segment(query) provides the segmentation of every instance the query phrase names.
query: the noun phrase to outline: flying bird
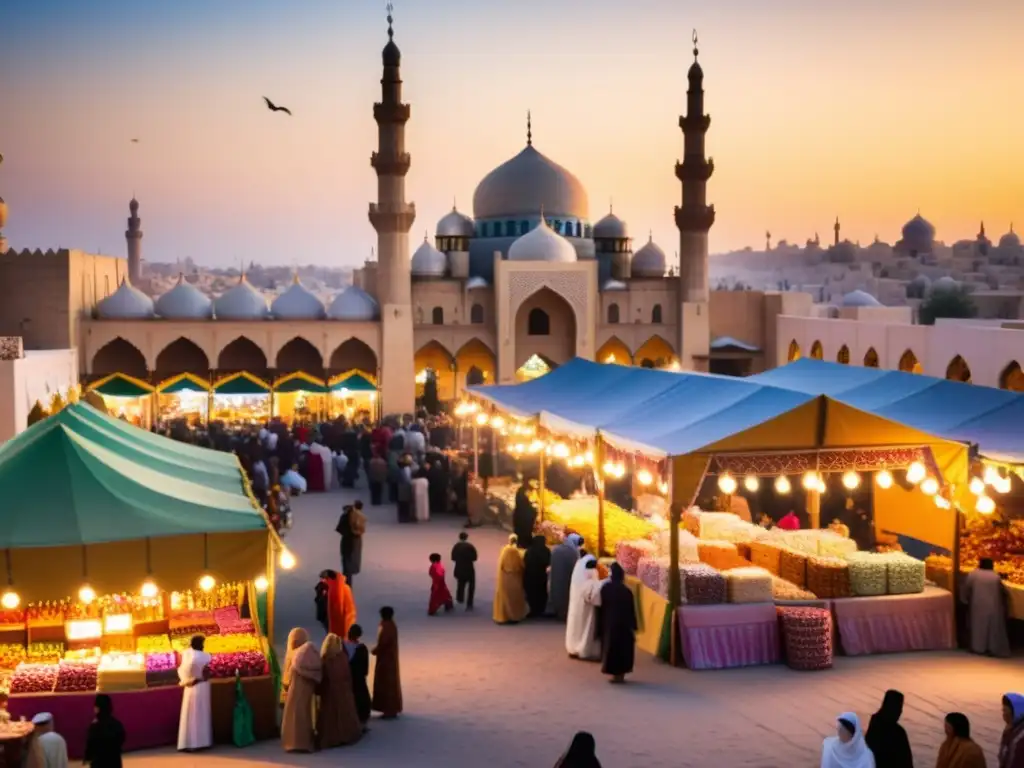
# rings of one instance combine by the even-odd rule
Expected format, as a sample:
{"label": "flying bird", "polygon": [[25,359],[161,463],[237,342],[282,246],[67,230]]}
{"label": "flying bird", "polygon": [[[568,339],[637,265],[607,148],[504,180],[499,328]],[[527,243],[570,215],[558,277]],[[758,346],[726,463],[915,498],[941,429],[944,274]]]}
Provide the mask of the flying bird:
{"label": "flying bird", "polygon": [[270,99],[264,96],[263,98],[269,110],[273,112],[283,112],[290,116],[292,115],[291,111],[287,108],[282,106],[278,106],[273,103]]}
{"label": "flying bird", "polygon": [[137,144],[139,143],[139,139],[137,138],[133,138],[130,140],[132,144],[133,143]]}

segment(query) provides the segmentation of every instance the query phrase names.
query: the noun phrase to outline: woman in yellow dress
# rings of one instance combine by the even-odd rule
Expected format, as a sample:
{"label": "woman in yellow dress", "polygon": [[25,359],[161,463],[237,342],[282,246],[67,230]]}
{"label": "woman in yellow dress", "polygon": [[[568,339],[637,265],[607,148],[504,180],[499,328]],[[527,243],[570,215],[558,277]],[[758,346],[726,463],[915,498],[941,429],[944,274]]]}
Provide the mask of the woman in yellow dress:
{"label": "woman in yellow dress", "polygon": [[518,538],[514,534],[509,537],[509,542],[499,553],[496,589],[493,605],[493,619],[496,623],[503,624],[517,623],[525,618],[527,610],[524,582],[524,564],[522,554],[518,547]]}

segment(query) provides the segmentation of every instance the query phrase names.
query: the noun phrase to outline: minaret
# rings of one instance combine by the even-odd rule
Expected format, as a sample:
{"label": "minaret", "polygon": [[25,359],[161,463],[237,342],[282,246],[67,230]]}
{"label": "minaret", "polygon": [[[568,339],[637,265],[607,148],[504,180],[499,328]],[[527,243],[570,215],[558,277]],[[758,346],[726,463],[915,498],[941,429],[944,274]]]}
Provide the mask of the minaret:
{"label": "minaret", "polygon": [[[2,197],[0,197],[0,256],[6,253],[8,249],[8,245],[3,229],[7,221],[8,208]],[[0,166],[3,162],[3,155],[0,153]]]}
{"label": "minaret", "polygon": [[675,221],[680,233],[680,272],[679,283],[681,308],[679,352],[681,369],[691,370],[700,365],[696,357],[706,361],[709,347],[708,233],[715,220],[715,208],[707,204],[706,187],[714,168],[713,160],[705,157],[705,136],[710,124],[710,116],[704,114],[703,72],[698,61],[697,33],[695,29],[692,35],[694,60],[688,72],[687,114],[678,121],[684,136],[684,155],[682,163],[676,163],[676,175],[682,184],[682,205],[675,208]]}
{"label": "minaret", "polygon": [[838,215],[833,226],[834,232],[834,245],[838,246],[840,242],[840,234],[841,228]]}
{"label": "minaret", "polygon": [[139,202],[133,197],[129,203],[130,215],[127,221],[128,228],[125,233],[127,245],[128,265],[128,279],[131,284],[137,285],[141,282],[142,270],[141,242],[143,235],[141,228],[141,220],[138,214]]}
{"label": "minaret", "polygon": [[770,230],[766,230],[766,252],[771,251],[771,235]]}
{"label": "minaret", "polygon": [[410,168],[411,158],[405,150],[405,126],[410,116],[410,107],[402,102],[402,81],[400,75],[400,51],[393,39],[393,6],[388,3],[388,40],[383,52],[382,100],[374,105],[374,118],[378,126],[378,150],[371,155],[371,164],[378,177],[377,202],[369,205],[369,219],[377,233],[377,299],[380,306],[382,331],[379,384],[382,413],[386,415],[412,413],[415,406],[415,376],[411,295],[411,275],[408,234],[415,220],[415,206],[405,201],[405,177]]}

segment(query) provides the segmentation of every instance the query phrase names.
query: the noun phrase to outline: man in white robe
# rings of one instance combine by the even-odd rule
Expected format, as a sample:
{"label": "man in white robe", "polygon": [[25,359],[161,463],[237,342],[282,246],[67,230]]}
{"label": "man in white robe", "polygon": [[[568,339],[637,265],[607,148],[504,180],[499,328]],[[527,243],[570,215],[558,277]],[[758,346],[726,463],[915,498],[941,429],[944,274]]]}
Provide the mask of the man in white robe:
{"label": "man in white robe", "polygon": [[596,557],[588,555],[579,560],[575,566],[571,577],[569,603],[566,630],[566,648],[570,657],[586,660],[599,660],[601,655],[600,641],[597,635],[597,610],[600,605],[600,594],[603,583],[598,577]]}
{"label": "man in white robe", "polygon": [[36,714],[32,719],[36,734],[36,738],[43,754],[43,760],[44,768],[68,768],[67,746],[64,738],[54,731],[54,722],[52,714],[44,712]]}
{"label": "man in white robe", "polygon": [[213,744],[211,694],[209,679],[209,667],[212,657],[204,651],[204,637],[196,635],[191,641],[191,647],[183,652],[178,672],[180,684],[184,689],[181,713],[179,723],[178,749],[188,751],[210,748]]}

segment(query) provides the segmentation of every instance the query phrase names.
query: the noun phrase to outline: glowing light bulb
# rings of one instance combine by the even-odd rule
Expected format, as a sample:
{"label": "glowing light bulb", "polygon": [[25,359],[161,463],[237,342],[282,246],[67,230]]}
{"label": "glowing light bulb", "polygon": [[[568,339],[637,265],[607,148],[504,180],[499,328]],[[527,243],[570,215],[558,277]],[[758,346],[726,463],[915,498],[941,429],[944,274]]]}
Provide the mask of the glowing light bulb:
{"label": "glowing light bulb", "polygon": [[544,442],[539,440],[535,440],[531,442],[529,448],[529,452],[534,454],[538,453],[544,449]]}
{"label": "glowing light bulb", "polygon": [[909,483],[917,484],[925,479],[927,472],[925,466],[920,462],[915,461],[907,468],[906,478]]}
{"label": "glowing light bulb", "polygon": [[887,470],[881,470],[875,474],[875,481],[880,488],[885,489],[891,488],[894,482],[892,474]]}
{"label": "glowing light bulb", "polygon": [[266,592],[269,586],[268,579],[264,576],[260,576],[255,579],[254,584],[255,587],[258,592]]}
{"label": "glowing light bulb", "polygon": [[743,479],[744,487],[747,491],[752,493],[757,491],[759,488],[759,480],[757,476],[753,475],[748,475]]}
{"label": "glowing light bulb", "polygon": [[921,491],[927,495],[932,496],[937,495],[939,488],[939,484],[935,477],[928,477],[923,481],[921,482],[920,487]]}
{"label": "glowing light bulb", "polygon": [[733,476],[727,473],[726,474],[720,475],[718,479],[718,488],[724,493],[731,496],[737,489],[737,482]]}
{"label": "glowing light bulb", "polygon": [[1010,492],[1012,485],[1011,480],[1009,476],[1000,476],[997,481],[993,486],[996,491],[1001,494],[1006,494]]}
{"label": "glowing light bulb", "polygon": [[81,587],[78,593],[78,597],[80,602],[87,605],[95,601],[97,596],[95,590],[87,584]]}
{"label": "glowing light bulb", "polygon": [[667,482],[661,482],[658,486],[658,491],[663,495],[667,495],[669,490]]}
{"label": "glowing light bulb", "polygon": [[774,488],[777,493],[782,494],[789,494],[791,491],[791,483],[785,475],[777,477],[774,483]]}
{"label": "glowing light bulb", "polygon": [[593,465],[594,461],[594,456],[593,451],[587,450],[584,455],[585,461],[588,465]]}
{"label": "glowing light bulb", "polygon": [[808,471],[802,476],[802,486],[807,490],[817,490],[819,483],[819,478],[816,472]]}
{"label": "glowing light bulb", "polygon": [[854,490],[860,485],[861,481],[860,475],[856,471],[850,470],[843,474],[842,478],[842,482],[845,488],[849,490]]}
{"label": "glowing light bulb", "polygon": [[637,472],[637,480],[641,485],[646,486],[651,485],[653,481],[653,477],[650,471],[642,469]]}
{"label": "glowing light bulb", "polygon": [[615,474],[616,478],[620,479],[624,477],[626,473],[626,469],[625,465],[621,462],[616,465]]}
{"label": "glowing light bulb", "polygon": [[490,424],[492,428],[499,429],[503,428],[505,424],[504,418],[500,416],[495,416],[490,420]]}
{"label": "glowing light bulb", "polygon": [[971,478],[969,485],[969,489],[974,495],[979,496],[985,493],[986,484],[982,478],[976,476]]}
{"label": "glowing light bulb", "polygon": [[210,592],[216,586],[216,582],[213,576],[206,574],[200,578],[198,583],[201,590],[205,592]]}
{"label": "glowing light bulb", "polygon": [[585,465],[585,461],[583,455],[575,455],[572,460],[572,465],[577,468],[581,467]]}
{"label": "glowing light bulb", "polygon": [[986,485],[995,485],[999,477],[999,474],[995,467],[990,466],[986,466],[983,473],[983,479]]}
{"label": "glowing light bulb", "polygon": [[609,461],[604,464],[602,468],[605,475],[614,476],[615,472],[615,464]]}
{"label": "glowing light bulb", "polygon": [[570,457],[570,449],[565,443],[559,443],[554,446],[553,450],[553,454],[556,458],[560,458],[562,459]]}
{"label": "glowing light bulb", "polygon": [[976,502],[976,510],[983,515],[991,515],[995,510],[996,505],[993,499],[986,495],[981,495]]}
{"label": "glowing light bulb", "polygon": [[20,604],[20,596],[15,591],[8,589],[0,598],[0,606],[7,610],[14,610],[18,608]]}
{"label": "glowing light bulb", "polygon": [[819,477],[817,483],[816,489],[819,494],[823,494],[827,491],[827,487],[823,478]]}
{"label": "glowing light bulb", "polygon": [[934,501],[937,507],[941,509],[950,509],[952,505],[947,499],[940,495],[934,496]]}
{"label": "glowing light bulb", "polygon": [[146,580],[140,588],[140,595],[145,598],[155,598],[159,595],[159,590],[156,584],[151,580]]}
{"label": "glowing light bulb", "polygon": [[279,559],[279,563],[282,568],[286,570],[292,570],[296,565],[296,559],[292,553],[289,550],[285,549],[280,553]]}
{"label": "glowing light bulb", "polygon": [[476,425],[483,426],[487,424],[489,420],[485,413],[479,413],[476,418]]}

